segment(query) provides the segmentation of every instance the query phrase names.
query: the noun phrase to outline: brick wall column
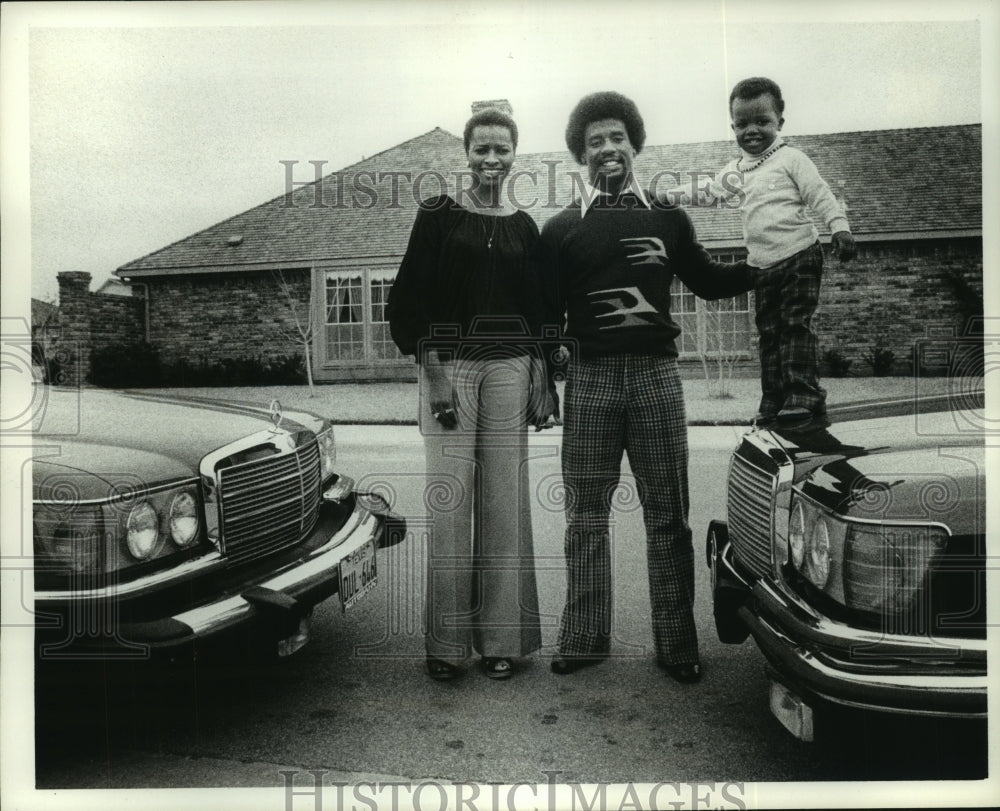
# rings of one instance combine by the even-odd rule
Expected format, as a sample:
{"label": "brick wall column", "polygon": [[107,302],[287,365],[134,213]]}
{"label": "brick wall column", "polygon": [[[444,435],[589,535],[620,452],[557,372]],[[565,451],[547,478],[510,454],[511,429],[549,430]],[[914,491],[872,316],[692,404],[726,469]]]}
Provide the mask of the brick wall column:
{"label": "brick wall column", "polygon": [[91,349],[91,313],[90,290],[91,274],[81,271],[66,271],[57,274],[59,289],[59,316],[60,334],[57,350],[60,357],[65,358],[62,370],[66,385],[80,385],[89,378]]}

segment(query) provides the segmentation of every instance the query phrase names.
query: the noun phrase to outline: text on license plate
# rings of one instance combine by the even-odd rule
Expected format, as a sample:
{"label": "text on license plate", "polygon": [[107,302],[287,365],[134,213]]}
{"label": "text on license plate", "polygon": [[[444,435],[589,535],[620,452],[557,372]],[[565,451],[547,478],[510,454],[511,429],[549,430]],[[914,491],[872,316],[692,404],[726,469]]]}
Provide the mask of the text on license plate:
{"label": "text on license plate", "polygon": [[340,582],[339,587],[343,611],[353,607],[355,603],[375,587],[377,583],[377,564],[375,542],[370,540],[342,559],[339,565]]}

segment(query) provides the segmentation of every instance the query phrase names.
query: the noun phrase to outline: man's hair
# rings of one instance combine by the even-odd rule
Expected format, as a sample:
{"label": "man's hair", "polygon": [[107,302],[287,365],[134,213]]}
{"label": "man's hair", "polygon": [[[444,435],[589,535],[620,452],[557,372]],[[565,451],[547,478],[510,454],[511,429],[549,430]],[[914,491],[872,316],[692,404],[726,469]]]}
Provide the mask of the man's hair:
{"label": "man's hair", "polygon": [[516,152],[518,140],[518,130],[516,124],[511,116],[497,108],[485,108],[472,115],[465,124],[463,137],[464,149],[468,153],[473,130],[476,126],[503,126],[509,130],[513,146]]}
{"label": "man's hair", "polygon": [[567,147],[579,163],[584,163],[586,126],[594,122],[609,119],[621,120],[625,127],[630,141],[637,153],[643,149],[646,136],[643,120],[634,101],[615,91],[603,91],[590,94],[581,99],[570,114],[565,135]]}
{"label": "man's hair", "polygon": [[738,98],[747,101],[768,94],[772,96],[776,111],[780,118],[783,114],[785,104],[782,97],[780,88],[777,83],[770,79],[763,77],[751,77],[737,83],[730,94],[729,107],[731,112],[733,101]]}

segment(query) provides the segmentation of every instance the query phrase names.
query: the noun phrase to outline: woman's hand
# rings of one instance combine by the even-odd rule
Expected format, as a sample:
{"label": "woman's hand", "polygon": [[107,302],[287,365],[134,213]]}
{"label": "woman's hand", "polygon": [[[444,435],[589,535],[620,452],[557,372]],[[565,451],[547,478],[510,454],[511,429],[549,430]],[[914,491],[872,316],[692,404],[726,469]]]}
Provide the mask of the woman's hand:
{"label": "woman's hand", "polygon": [[455,398],[449,373],[447,368],[439,363],[436,352],[430,351],[424,365],[427,400],[433,417],[445,430],[452,430],[457,428],[457,419],[455,409]]}
{"label": "woman's hand", "polygon": [[544,365],[539,360],[532,360],[528,412],[528,423],[534,427],[536,432],[561,424],[559,417],[559,399],[554,384],[546,380]]}
{"label": "woman's hand", "polygon": [[559,416],[558,394],[553,390],[546,389],[543,393],[541,399],[541,403],[529,421],[535,428],[535,433],[561,424]]}

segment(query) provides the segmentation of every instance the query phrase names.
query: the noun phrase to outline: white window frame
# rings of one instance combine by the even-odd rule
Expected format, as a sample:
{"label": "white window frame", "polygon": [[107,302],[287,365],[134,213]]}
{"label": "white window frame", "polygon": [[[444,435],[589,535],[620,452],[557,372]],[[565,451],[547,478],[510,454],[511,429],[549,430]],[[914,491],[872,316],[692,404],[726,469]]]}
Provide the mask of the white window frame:
{"label": "white window frame", "polygon": [[[711,306],[734,299],[724,299],[719,302],[710,302],[693,295],[683,283],[675,276],[671,286],[671,317],[681,328],[681,335],[677,338],[679,358],[683,360],[694,360],[702,357],[697,347],[706,345],[707,331],[713,315],[710,311]],[[710,346],[705,353],[705,358],[714,359],[723,356],[734,356],[740,360],[753,358],[755,352],[756,330],[754,319],[754,305],[753,292],[747,294],[746,307],[729,311],[746,318],[746,330],[736,330],[733,334],[746,334],[745,346],[729,353]],[[739,261],[745,258],[745,252],[712,253],[713,260],[729,263]],[[693,297],[695,305],[695,311],[681,311],[674,308],[678,296]],[[695,329],[690,329],[693,320]]]}
{"label": "white window frame", "polygon": [[[319,362],[322,367],[331,369],[351,367],[394,366],[409,365],[412,361],[396,351],[396,356],[387,358],[377,356],[375,349],[376,328],[385,325],[386,321],[373,321],[375,306],[385,307],[391,285],[385,285],[383,301],[377,303],[373,294],[373,284],[394,280],[398,272],[398,265],[343,265],[317,267],[315,277],[318,290],[317,299],[322,333],[318,336]],[[328,334],[329,328],[338,324],[328,322],[329,303],[327,297],[327,281],[332,277],[348,280],[360,280],[360,303],[351,300],[350,307],[361,305],[361,316],[359,322],[344,322],[361,327],[360,347],[360,357],[341,358],[331,355]],[[386,339],[380,339],[384,346]]]}

